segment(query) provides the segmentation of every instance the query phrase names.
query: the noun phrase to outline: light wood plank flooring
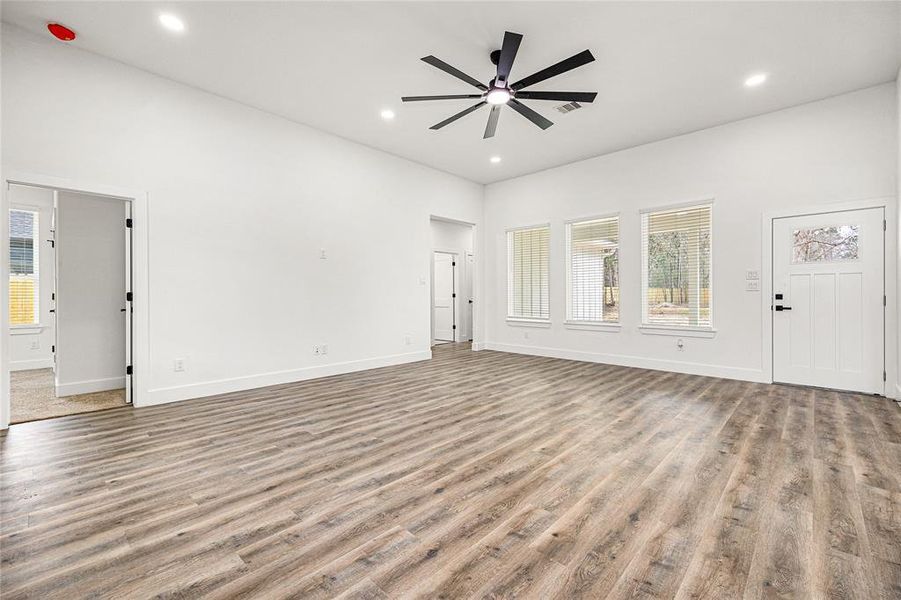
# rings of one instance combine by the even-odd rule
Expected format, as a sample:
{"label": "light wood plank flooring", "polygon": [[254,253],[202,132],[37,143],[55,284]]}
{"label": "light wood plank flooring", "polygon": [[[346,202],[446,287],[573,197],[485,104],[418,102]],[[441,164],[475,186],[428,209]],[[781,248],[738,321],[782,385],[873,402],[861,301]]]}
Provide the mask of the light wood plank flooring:
{"label": "light wood plank flooring", "polygon": [[157,407],[126,408],[13,426],[2,438],[2,517],[0,587],[4,600],[23,598],[400,598],[901,598],[901,409],[887,399],[491,352],[472,353],[454,346],[437,348],[431,361]]}

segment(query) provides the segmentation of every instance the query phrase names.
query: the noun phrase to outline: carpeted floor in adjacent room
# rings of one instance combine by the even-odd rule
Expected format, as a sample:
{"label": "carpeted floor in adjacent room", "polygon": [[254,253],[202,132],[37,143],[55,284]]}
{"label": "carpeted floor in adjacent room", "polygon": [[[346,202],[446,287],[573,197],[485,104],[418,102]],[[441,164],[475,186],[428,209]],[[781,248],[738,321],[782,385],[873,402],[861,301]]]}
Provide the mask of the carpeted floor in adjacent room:
{"label": "carpeted floor in adjacent room", "polygon": [[125,405],[125,389],[119,389],[57,398],[55,394],[54,374],[52,368],[11,372],[10,377],[11,423],[18,423],[74,414],[96,411]]}

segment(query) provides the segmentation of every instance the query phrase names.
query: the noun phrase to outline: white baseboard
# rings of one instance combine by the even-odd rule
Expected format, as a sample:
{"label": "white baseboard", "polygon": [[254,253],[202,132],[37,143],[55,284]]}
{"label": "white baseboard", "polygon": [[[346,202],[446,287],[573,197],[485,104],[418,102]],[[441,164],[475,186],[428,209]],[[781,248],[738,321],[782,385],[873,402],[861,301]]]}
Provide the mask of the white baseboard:
{"label": "white baseboard", "polygon": [[506,352],[597,363],[664,371],[765,383],[769,383],[762,370],[680,361],[676,361],[624,355],[597,353],[564,349],[486,342],[485,349]]}
{"label": "white baseboard", "polygon": [[472,351],[480,351],[485,349],[486,344],[483,342],[473,342],[471,347]]}
{"label": "white baseboard", "polygon": [[125,387],[125,376],[115,377],[62,384],[56,386],[56,396],[60,397],[104,391],[109,390],[121,389]]}
{"label": "white baseboard", "polygon": [[27,360],[15,361],[11,361],[9,367],[9,371],[18,371],[42,369],[53,368],[53,358],[48,358]]}
{"label": "white baseboard", "polygon": [[152,389],[143,394],[137,394],[134,403],[137,407],[155,405],[264,387],[378,368],[432,359],[432,350],[414,352],[304,368],[183,385]]}

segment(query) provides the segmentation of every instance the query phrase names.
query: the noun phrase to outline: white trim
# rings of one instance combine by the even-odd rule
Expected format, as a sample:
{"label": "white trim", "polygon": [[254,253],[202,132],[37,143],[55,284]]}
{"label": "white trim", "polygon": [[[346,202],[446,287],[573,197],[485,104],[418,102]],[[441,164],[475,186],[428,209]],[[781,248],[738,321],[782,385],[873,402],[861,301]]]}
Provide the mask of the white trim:
{"label": "white trim", "polygon": [[432,359],[432,350],[427,350],[324,365],[231,378],[148,390],[142,406],[155,405],[276,385],[284,384],[378,368]]}
{"label": "white trim", "polygon": [[483,342],[473,342],[471,347],[472,351],[481,351],[485,349],[485,343]]}
{"label": "white trim", "polygon": [[45,369],[51,368],[55,365],[51,356],[50,358],[36,359],[15,361],[11,361],[9,367],[10,372],[19,371]]}
{"label": "white trim", "polygon": [[711,338],[716,336],[717,330],[713,328],[688,326],[684,327],[672,326],[642,325],[638,327],[640,333],[647,335],[658,335],[680,337]]}
{"label": "white trim", "polygon": [[[483,327],[482,310],[480,299],[482,293],[480,272],[482,268],[481,256],[482,252],[482,246],[480,240],[481,231],[477,223],[442,216],[431,213],[428,217],[429,234],[431,237],[431,224],[432,220],[472,227],[472,246],[471,251],[473,259],[472,270],[472,298],[473,302],[471,313],[470,334],[473,341],[473,350],[477,344],[482,344]],[[431,275],[433,254],[429,254],[429,269],[430,275],[428,300],[429,306],[429,328],[430,334],[433,338],[431,307],[432,302],[431,295]],[[464,268],[469,268],[469,265],[464,265]]]}
{"label": "white trim", "polygon": [[111,390],[124,389],[125,385],[125,376],[119,376],[117,377],[107,378],[75,382],[66,384],[56,385],[56,397],[62,397]]}
{"label": "white trim", "polygon": [[[146,374],[149,370],[150,343],[149,328],[149,196],[147,192],[29,172],[3,166],[2,189],[0,196],[0,210],[5,216],[9,206],[9,184],[17,184],[110,197],[131,201],[133,220],[132,276],[134,297],[133,344],[134,351],[132,363],[136,369],[133,378],[135,393],[134,406],[148,405],[143,399],[148,390],[149,380]],[[3,354],[0,358],[0,429],[8,428],[10,419],[9,379],[6,375],[9,370],[9,358],[4,338]],[[8,244],[0,244],[0,295],[4,296],[0,303],[0,331],[6,331],[8,326],[8,315],[6,297],[8,293]],[[0,226],[3,230],[1,239],[8,239],[8,230],[3,226],[7,219],[0,217]]]}
{"label": "white trim", "polygon": [[47,326],[38,324],[36,325],[17,325],[9,327],[9,334],[14,336],[21,335],[36,335],[41,333]]}
{"label": "white trim", "polygon": [[513,317],[507,317],[505,320],[508,325],[519,327],[532,327],[547,328],[551,327],[551,321],[542,319],[532,319]]}
{"label": "white trim", "polygon": [[619,219],[621,215],[620,211],[594,216],[578,217],[565,220],[563,225],[569,225],[577,223],[581,223],[612,219],[614,218]]}
{"label": "white trim", "polygon": [[488,342],[485,349],[497,351],[565,359],[630,367],[740,380],[756,382],[764,382],[764,376],[761,370],[720,365],[656,359],[649,359],[644,357],[590,352],[535,346],[529,346]]}
{"label": "white trim", "polygon": [[617,332],[621,331],[622,325],[618,322],[604,322],[588,321],[568,320],[564,322],[564,327],[568,329],[579,330],[587,330]]}
{"label": "white trim", "polygon": [[711,196],[707,196],[697,200],[684,202],[682,201],[670,204],[666,204],[653,207],[643,208],[639,209],[639,215],[655,212],[665,212],[674,211],[682,209],[701,207],[715,204],[715,197]]}
{"label": "white trim", "polygon": [[897,209],[895,198],[891,196],[805,206],[796,208],[782,208],[765,212],[761,219],[762,262],[760,271],[762,328],[761,362],[766,383],[773,383],[772,313],[771,309],[773,265],[772,260],[772,232],[773,220],[798,216],[818,215],[848,211],[882,208],[887,226],[885,231],[884,248],[884,293],[887,298],[884,323],[884,357],[886,376],[884,393],[889,394],[897,388],[896,397],[901,398],[901,391],[897,368],[898,357],[897,320],[898,303],[897,292],[897,250],[898,246]]}

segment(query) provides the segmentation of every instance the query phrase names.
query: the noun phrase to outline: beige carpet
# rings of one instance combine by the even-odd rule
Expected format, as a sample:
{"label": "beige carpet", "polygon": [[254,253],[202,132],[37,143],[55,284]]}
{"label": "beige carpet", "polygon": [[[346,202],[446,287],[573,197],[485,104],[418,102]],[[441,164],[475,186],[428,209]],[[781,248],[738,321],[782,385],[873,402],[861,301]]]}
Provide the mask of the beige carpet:
{"label": "beige carpet", "polygon": [[125,405],[125,389],[113,390],[56,398],[53,369],[40,369],[37,370],[18,371],[10,373],[11,423],[17,423],[112,408]]}

